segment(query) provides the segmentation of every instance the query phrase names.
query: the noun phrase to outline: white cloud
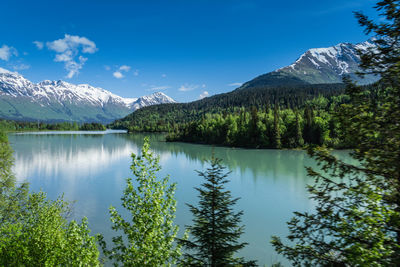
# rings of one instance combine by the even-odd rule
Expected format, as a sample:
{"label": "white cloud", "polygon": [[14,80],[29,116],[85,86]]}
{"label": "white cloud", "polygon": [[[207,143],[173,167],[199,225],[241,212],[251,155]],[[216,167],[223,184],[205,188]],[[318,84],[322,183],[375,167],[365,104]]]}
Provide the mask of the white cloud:
{"label": "white cloud", "polygon": [[199,85],[195,85],[191,84],[190,85],[188,84],[184,84],[186,85],[181,85],[178,90],[184,92],[191,91],[195,89],[199,88]]}
{"label": "white cloud", "polygon": [[149,86],[151,87],[147,90],[150,91],[161,91],[171,88],[170,86]]}
{"label": "white cloud", "polygon": [[118,79],[120,79],[124,77],[124,75],[119,71],[115,71],[113,74],[114,77]]}
{"label": "white cloud", "polygon": [[9,60],[11,56],[18,56],[18,53],[16,49],[12,47],[10,47],[4,44],[0,49],[0,59],[7,61]]}
{"label": "white cloud", "polygon": [[109,71],[110,69],[111,71],[111,67],[107,65],[104,66],[105,70]]}
{"label": "white cloud", "polygon": [[24,64],[23,63],[18,65],[13,66],[13,69],[17,71],[19,70],[23,70],[31,68],[30,67],[30,65]]}
{"label": "white cloud", "polygon": [[[113,76],[118,79],[124,78],[126,76],[123,73],[125,72],[126,73],[130,71],[131,70],[131,66],[125,65],[121,65],[123,66],[117,67],[117,70],[113,72]],[[136,76],[138,75],[138,70],[135,70],[133,74]],[[106,66],[106,69],[108,70],[112,69],[108,66]]]}
{"label": "white cloud", "polygon": [[35,41],[33,42],[39,50],[42,50],[44,46],[44,43],[40,41]]}
{"label": "white cloud", "polygon": [[52,42],[48,42],[46,43],[49,49],[55,51],[59,53],[63,53],[67,51],[71,51],[78,50],[80,47],[83,53],[88,53],[92,54],[96,52],[98,50],[95,43],[85,37],[75,36],[74,36],[66,34],[65,35],[63,39],[59,39]]}
{"label": "white cloud", "polygon": [[227,86],[239,87],[244,83],[236,82],[234,83],[227,84],[229,85]]}
{"label": "white cloud", "polygon": [[209,96],[209,93],[206,91],[205,91],[199,95],[199,98],[202,99]]}
{"label": "white cloud", "polygon": [[87,60],[88,59],[81,56],[79,56],[78,61],[79,62],[73,61],[69,61],[65,62],[65,68],[69,71],[66,77],[69,78],[71,78],[78,73],[79,73],[79,70],[82,69],[82,68],[84,64]]}
{"label": "white cloud", "polygon": [[121,71],[123,71],[128,72],[131,68],[131,67],[126,65],[122,65],[119,69]]}
{"label": "white cloud", "polygon": [[166,78],[168,76],[166,74],[162,74],[161,76],[162,78]]}
{"label": "white cloud", "polygon": [[56,40],[51,42],[47,42],[46,44],[49,50],[55,51],[57,53],[55,57],[54,61],[59,62],[64,62],[64,68],[68,71],[67,78],[71,78],[77,74],[87,60],[88,59],[84,57],[79,53],[86,53],[93,54],[98,50],[95,43],[85,37],[75,36],[65,34],[64,38]]}

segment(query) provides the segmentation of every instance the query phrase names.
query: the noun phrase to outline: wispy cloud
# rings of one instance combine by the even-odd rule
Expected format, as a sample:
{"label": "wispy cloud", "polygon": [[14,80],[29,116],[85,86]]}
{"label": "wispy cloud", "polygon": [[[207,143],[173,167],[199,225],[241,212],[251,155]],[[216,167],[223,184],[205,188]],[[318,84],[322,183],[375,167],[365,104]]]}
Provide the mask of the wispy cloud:
{"label": "wispy cloud", "polygon": [[9,60],[11,56],[18,56],[18,54],[17,50],[13,47],[8,46],[4,44],[0,49],[0,59],[6,61],[8,61]]}
{"label": "wispy cloud", "polygon": [[172,87],[168,86],[156,86],[152,85],[154,86],[150,86],[150,88],[146,90],[151,91],[163,91]]}
{"label": "wispy cloud", "polygon": [[20,63],[22,64],[15,65],[14,64],[13,69],[17,71],[22,70],[29,69],[30,67],[31,66],[26,64]]}
{"label": "wispy cloud", "polygon": [[[131,70],[131,66],[126,65],[122,65],[119,67],[117,67],[117,70],[113,72],[113,76],[118,79],[124,78],[126,76],[122,73],[127,73]],[[106,70],[110,70],[111,68],[108,66],[106,66]],[[135,72],[138,70],[135,70],[134,74],[136,77]]]}
{"label": "wispy cloud", "polygon": [[107,65],[104,65],[104,69],[108,71],[112,70],[111,69],[111,67]]}
{"label": "wispy cloud", "polygon": [[232,83],[228,84],[228,86],[238,87],[242,85],[244,83],[237,82]]}
{"label": "wispy cloud", "polygon": [[199,95],[199,98],[202,99],[209,96],[209,93],[206,91],[205,91]]}
{"label": "wispy cloud", "polygon": [[178,89],[180,91],[185,92],[194,90],[200,87],[199,85],[191,84],[183,84],[185,85],[181,85]]}
{"label": "wispy cloud", "polygon": [[64,38],[49,42],[46,43],[48,49],[56,52],[56,55],[54,61],[59,62],[64,62],[64,68],[68,71],[67,78],[71,78],[76,75],[83,66],[88,59],[84,57],[80,53],[89,54],[93,54],[98,50],[94,42],[85,37],[76,36],[65,34]]}
{"label": "wispy cloud", "polygon": [[135,69],[137,70],[134,70],[133,74],[134,76],[138,76],[139,74],[139,70]]}
{"label": "wispy cloud", "polygon": [[115,71],[114,73],[113,71],[113,76],[118,79],[120,79],[124,77],[124,75],[119,71]]}
{"label": "wispy cloud", "polygon": [[161,74],[162,79],[163,78],[166,78],[168,76],[165,74]]}
{"label": "wispy cloud", "polygon": [[119,70],[121,71],[125,71],[126,72],[130,71],[131,67],[127,65],[123,65],[121,66],[120,66]]}
{"label": "wispy cloud", "polygon": [[35,41],[32,43],[36,45],[35,46],[38,48],[36,49],[42,50],[44,47],[44,43],[40,41]]}

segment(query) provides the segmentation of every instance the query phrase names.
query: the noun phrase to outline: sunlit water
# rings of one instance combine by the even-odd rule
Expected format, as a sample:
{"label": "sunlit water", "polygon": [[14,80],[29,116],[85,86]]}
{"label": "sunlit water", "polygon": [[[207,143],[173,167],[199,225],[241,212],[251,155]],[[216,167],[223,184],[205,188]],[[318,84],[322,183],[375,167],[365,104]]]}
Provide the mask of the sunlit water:
{"label": "sunlit water", "polygon": [[[239,254],[249,259],[256,259],[261,266],[279,261],[288,265],[286,261],[276,254],[269,242],[272,235],[284,236],[288,233],[286,223],[292,216],[294,211],[312,210],[313,204],[308,198],[305,184],[313,182],[307,175],[304,166],[315,166],[314,161],[308,157],[304,151],[278,150],[258,150],[238,149],[179,143],[165,143],[162,135],[151,135],[151,148],[159,155],[162,168],[160,176],[170,175],[170,182],[177,182],[176,198],[178,202],[176,221],[183,231],[184,225],[191,225],[191,215],[185,203],[197,204],[198,199],[195,187],[199,186],[203,181],[194,170],[204,170],[209,165],[204,161],[211,157],[212,152],[221,159],[230,171],[228,187],[234,197],[241,197],[235,208],[245,211],[242,220],[246,230],[241,240],[250,244]],[[134,135],[108,132],[108,134],[91,133],[87,134],[69,133],[57,134],[52,132],[36,134],[12,134],[8,137],[15,152],[15,173],[20,181],[27,180],[33,191],[44,190],[52,200],[63,194],[66,200],[75,201],[73,218],[79,219],[86,215],[93,233],[103,233],[108,240],[113,233],[110,229],[108,208],[111,204],[120,210],[120,199],[125,183],[125,178],[130,176],[131,153],[139,153],[145,135],[139,133]]]}

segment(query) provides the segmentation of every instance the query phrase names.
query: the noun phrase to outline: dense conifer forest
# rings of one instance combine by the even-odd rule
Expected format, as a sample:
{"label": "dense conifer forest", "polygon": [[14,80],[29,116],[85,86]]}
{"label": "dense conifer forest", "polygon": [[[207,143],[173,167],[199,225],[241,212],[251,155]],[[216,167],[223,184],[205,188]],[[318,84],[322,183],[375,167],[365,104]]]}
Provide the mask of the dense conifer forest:
{"label": "dense conifer forest", "polygon": [[[344,84],[324,84],[322,85],[298,85],[274,87],[265,87],[246,89],[238,89],[229,93],[218,95],[190,103],[156,105],[138,110],[128,116],[109,125],[111,128],[126,129],[132,132],[168,132],[166,140],[231,146],[238,147],[265,148],[300,148],[307,144],[324,145],[336,148],[347,148],[353,146],[344,135],[341,124],[334,115],[340,110],[341,105],[348,101],[348,97],[344,92]],[[377,85],[362,86],[371,92],[371,97]]]}
{"label": "dense conifer forest", "polygon": [[18,132],[25,131],[80,131],[78,130],[85,131],[102,131],[106,130],[106,127],[100,123],[87,123],[79,124],[76,122],[63,122],[55,123],[33,122],[16,121],[8,120],[0,120],[0,130],[8,132],[10,131],[14,132],[14,131]]}
{"label": "dense conifer forest", "polygon": [[248,111],[255,106],[259,110],[265,110],[272,107],[276,104],[282,109],[290,108],[291,109],[302,107],[306,104],[306,102],[320,96],[330,99],[335,96],[338,96],[344,92],[344,84],[322,84],[320,85],[299,85],[267,87],[261,87],[242,90],[238,89],[228,93],[220,94],[189,103],[180,103],[156,105],[142,108],[119,120],[109,125],[110,128],[119,129],[126,129],[132,132],[138,131],[149,132],[169,132],[175,126],[185,123],[201,119],[208,114],[231,114],[237,112],[243,108]]}

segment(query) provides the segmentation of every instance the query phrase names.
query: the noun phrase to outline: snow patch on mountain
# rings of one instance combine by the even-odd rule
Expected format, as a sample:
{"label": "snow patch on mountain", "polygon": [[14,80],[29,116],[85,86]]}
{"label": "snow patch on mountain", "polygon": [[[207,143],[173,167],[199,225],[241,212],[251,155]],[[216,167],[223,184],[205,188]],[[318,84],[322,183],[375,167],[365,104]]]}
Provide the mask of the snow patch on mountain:
{"label": "snow patch on mountain", "polygon": [[[286,67],[280,68],[274,72],[284,72],[295,76],[309,83],[341,82],[342,76],[351,74],[353,77],[356,72],[360,70],[359,66],[360,62],[360,57],[359,52],[365,52],[369,50],[374,50],[376,46],[373,39],[357,44],[347,43],[340,43],[332,47],[318,48],[314,48],[310,49],[303,54],[292,64]],[[372,81],[375,79],[370,77]]]}
{"label": "snow patch on mountain", "polygon": [[76,85],[61,80],[57,81],[44,80],[44,81],[37,83],[33,83],[17,73],[0,68],[0,95],[8,95],[14,97],[28,97],[33,101],[38,102],[41,106],[46,105],[50,105],[54,102],[62,104],[66,104],[66,103],[79,105],[83,104],[103,107],[109,104],[120,105],[133,111],[139,108],[150,105],[166,103],[174,103],[175,101],[166,95],[160,92],[138,98],[124,98],[98,87],[94,87],[88,84],[82,84]]}

